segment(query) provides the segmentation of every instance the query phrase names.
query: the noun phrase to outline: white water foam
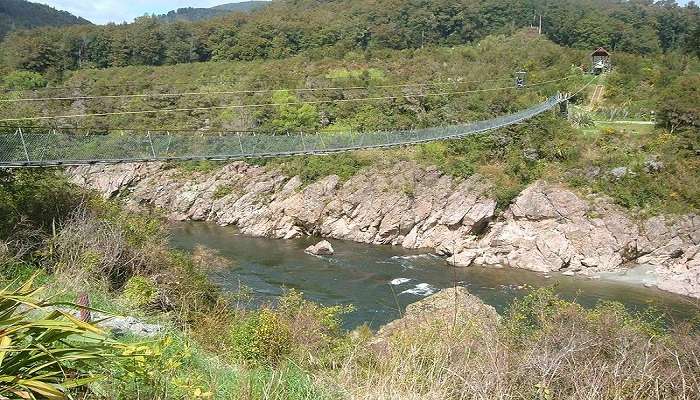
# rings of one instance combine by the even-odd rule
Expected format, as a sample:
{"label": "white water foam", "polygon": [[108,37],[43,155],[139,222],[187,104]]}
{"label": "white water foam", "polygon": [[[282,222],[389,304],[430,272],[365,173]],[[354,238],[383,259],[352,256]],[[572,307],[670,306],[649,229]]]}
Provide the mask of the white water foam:
{"label": "white water foam", "polygon": [[401,292],[401,294],[411,294],[421,296],[428,296],[436,292],[436,289],[428,283],[421,283],[412,288]]}
{"label": "white water foam", "polygon": [[440,257],[438,256],[430,253],[426,253],[424,254],[408,255],[400,256],[396,255],[391,257],[393,259],[412,260],[416,259],[431,258]]}
{"label": "white water foam", "polygon": [[394,286],[398,286],[411,281],[411,279],[407,278],[396,278],[392,280],[391,279],[390,284]]}

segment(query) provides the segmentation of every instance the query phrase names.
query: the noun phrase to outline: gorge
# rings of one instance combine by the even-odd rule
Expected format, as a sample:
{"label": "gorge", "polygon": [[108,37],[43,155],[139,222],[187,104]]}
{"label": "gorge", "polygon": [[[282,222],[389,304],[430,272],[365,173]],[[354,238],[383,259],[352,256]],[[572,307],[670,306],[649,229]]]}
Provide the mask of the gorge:
{"label": "gorge", "polygon": [[122,196],[131,206],[151,205],[163,209],[172,221],[208,221],[221,225],[234,225],[245,235],[287,239],[314,236],[381,245],[399,245],[408,249],[425,249],[447,258],[445,262],[459,267],[480,266],[503,266],[546,273],[555,271],[595,278],[613,272],[624,272],[637,265],[645,265],[651,273],[647,285],[689,297],[700,298],[700,216],[694,214],[635,218],[601,196],[582,196],[567,188],[538,181],[528,186],[502,211],[497,210],[497,202],[491,193],[493,185],[477,174],[460,181],[433,168],[410,161],[365,168],[343,183],[338,176],[331,175],[305,185],[298,176],[288,177],[276,169],[239,162],[233,162],[211,171],[185,174],[162,163],[74,167],[67,171],[73,182],[96,190],[106,197]]}

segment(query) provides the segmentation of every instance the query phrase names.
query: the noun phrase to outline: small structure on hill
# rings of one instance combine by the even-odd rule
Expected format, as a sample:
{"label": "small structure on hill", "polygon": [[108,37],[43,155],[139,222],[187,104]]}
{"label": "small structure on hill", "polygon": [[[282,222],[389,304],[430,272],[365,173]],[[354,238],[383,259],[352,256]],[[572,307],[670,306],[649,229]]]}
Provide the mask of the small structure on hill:
{"label": "small structure on hill", "polygon": [[603,73],[609,72],[611,69],[610,54],[604,47],[600,47],[590,54],[592,59],[591,73],[595,75],[599,75]]}

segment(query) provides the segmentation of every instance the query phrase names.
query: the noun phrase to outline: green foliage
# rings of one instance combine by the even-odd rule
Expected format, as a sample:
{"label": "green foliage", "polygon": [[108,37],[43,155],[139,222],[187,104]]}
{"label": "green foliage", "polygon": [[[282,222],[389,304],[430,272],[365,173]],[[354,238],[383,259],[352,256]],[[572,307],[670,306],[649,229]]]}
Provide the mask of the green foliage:
{"label": "green foliage", "polygon": [[691,129],[700,130],[700,74],[694,74],[677,78],[672,85],[666,88],[659,100],[657,121],[659,125],[664,127],[672,132],[679,129]]}
{"label": "green foliage", "polygon": [[522,341],[529,338],[538,333],[543,329],[551,318],[561,313],[568,307],[579,307],[579,306],[565,301],[558,297],[552,288],[541,288],[536,290],[524,297],[513,302],[509,307],[505,321],[504,328],[510,337],[517,341]]}
{"label": "green foliage", "polygon": [[213,199],[217,200],[227,196],[232,193],[233,193],[233,187],[229,186],[222,185],[222,186],[217,187],[213,194]]}
{"label": "green foliage", "polygon": [[[695,160],[693,155],[697,148],[697,134],[692,130],[679,130],[673,134],[661,129],[637,129],[633,126],[615,129],[611,126],[601,127],[591,132],[576,137],[571,146],[579,149],[580,157],[574,158],[565,164],[567,171],[567,182],[585,192],[592,191],[606,194],[624,207],[646,215],[654,215],[662,213],[685,213],[697,210],[700,204],[696,199],[700,193],[697,188],[700,183],[700,164]],[[619,167],[628,168],[628,173],[620,178],[613,177],[609,171]],[[648,170],[645,164],[653,160],[663,165],[659,172]]]}
{"label": "green foliage", "polygon": [[331,175],[337,175],[344,182],[354,175],[361,169],[370,164],[366,161],[351,153],[342,153],[319,156],[300,156],[275,162],[271,164],[277,167],[288,176],[299,176],[304,184],[309,184],[314,182],[321,178]]}
{"label": "green foliage", "polygon": [[[232,14],[197,22],[176,22],[177,26],[164,22],[180,19],[178,13],[167,16],[138,18],[131,24],[99,26],[78,26],[14,33],[4,42],[10,66],[38,71],[55,70],[59,76],[62,71],[102,66],[157,65],[196,61],[248,60],[286,57],[302,53],[343,55],[355,51],[386,49],[419,49],[432,46],[453,46],[477,41],[489,35],[512,32],[531,25],[533,12],[543,16],[543,32],[557,43],[589,50],[601,46],[607,46],[614,51],[646,54],[673,51],[694,52],[700,16],[695,5],[680,6],[666,2],[647,3],[604,0],[547,2],[543,0],[510,2],[500,0],[458,1],[443,0],[428,2],[408,3],[404,0],[392,0],[379,6],[371,0],[359,0],[345,3],[311,1],[304,2],[286,1],[274,2],[250,15]],[[186,15],[195,14],[190,19],[198,18],[197,14],[210,13],[215,10],[187,9],[181,11]],[[24,4],[32,4],[13,0],[15,12],[21,12]],[[355,72],[346,68],[347,73],[339,68],[333,75],[344,76]],[[56,25],[87,22],[83,20],[56,21]],[[0,18],[1,25],[13,25]],[[45,23],[25,23],[29,27]],[[93,46],[95,38],[100,38],[97,45]]]}
{"label": "green foliage", "polygon": [[70,399],[70,390],[90,384],[100,378],[99,372],[109,368],[106,364],[118,354],[122,353],[127,347],[106,337],[105,333],[94,326],[79,320],[68,313],[52,309],[56,305],[37,299],[38,289],[33,289],[31,279],[15,290],[7,288],[0,290],[0,324],[3,328],[0,332],[0,390],[0,397],[30,399],[38,398],[63,399]]}
{"label": "green foliage", "polygon": [[315,106],[310,104],[293,104],[299,102],[298,98],[287,91],[276,91],[272,97],[272,103],[281,105],[274,107],[276,108],[270,121],[270,128],[277,132],[286,133],[311,132],[315,132],[319,124],[319,115]]}
{"label": "green foliage", "polygon": [[303,293],[295,290],[289,290],[280,299],[277,307],[267,308],[243,315],[242,320],[233,321],[231,330],[230,339],[232,351],[235,357],[255,365],[275,365],[285,358],[296,361],[299,365],[333,363],[345,345],[345,332],[341,329],[342,316],[354,310],[353,306],[322,306],[303,298]]}
{"label": "green foliage", "polygon": [[158,289],[152,279],[142,276],[132,276],[127,282],[123,290],[123,295],[129,303],[135,307],[145,307],[152,303],[156,298]]}
{"label": "green foliage", "polygon": [[19,90],[31,90],[47,86],[47,80],[39,73],[28,71],[15,71],[3,77],[4,84],[8,89]]}
{"label": "green foliage", "polygon": [[338,80],[341,79],[345,80],[350,79],[361,79],[365,81],[380,81],[385,78],[385,74],[382,70],[374,68],[362,69],[357,69],[349,70],[346,68],[338,68],[330,71],[326,74],[326,78]]}
{"label": "green foliage", "polygon": [[309,318],[318,323],[322,330],[320,333],[329,337],[338,336],[342,333],[341,326],[342,320],[342,316],[353,311],[354,307],[351,305],[321,306],[303,298],[303,293],[294,289],[286,290],[285,295],[280,298],[277,310],[289,320],[293,321],[300,317]]}
{"label": "green foliage", "polygon": [[[41,233],[46,234],[50,233],[53,226],[58,225],[79,201],[79,191],[74,187],[63,177],[50,170],[21,170],[11,171],[3,168],[0,172],[0,213],[3,217],[0,221],[0,238],[6,239],[12,236]],[[30,230],[37,230],[30,233],[20,228],[20,224]]]}
{"label": "green foliage", "polygon": [[241,398],[252,399],[279,400],[329,400],[338,398],[325,391],[315,382],[310,374],[292,363],[286,363],[278,368],[262,367],[251,370],[244,376],[243,381],[236,394]]}
{"label": "green foliage", "polygon": [[230,334],[230,339],[233,349],[234,355],[241,360],[255,364],[275,364],[291,351],[292,342],[290,329],[282,322],[279,316],[269,309],[264,309],[248,317],[239,324],[234,325]]}
{"label": "green foliage", "polygon": [[[260,133],[303,133],[314,136],[319,131],[368,131],[405,129],[443,125],[487,118],[525,108],[557,89],[567,89],[581,82],[573,79],[559,85],[537,86],[529,90],[506,96],[501,92],[484,92],[465,100],[464,96],[437,96],[364,102],[332,102],[351,97],[381,97],[434,91],[433,89],[417,87],[408,92],[400,88],[388,88],[384,86],[409,82],[439,81],[440,92],[501,86],[494,82],[467,85],[455,83],[457,77],[467,82],[506,77],[523,64],[538,72],[530,77],[534,80],[556,79],[570,72],[571,63],[587,55],[561,48],[542,38],[520,32],[510,37],[499,35],[485,39],[481,44],[451,48],[429,48],[405,51],[369,50],[363,53],[348,54],[347,59],[324,53],[316,57],[296,57],[279,60],[239,62],[183,63],[155,68],[137,66],[103,69],[82,69],[66,76],[62,85],[79,88],[75,94],[92,95],[113,95],[116,90],[105,87],[129,82],[131,92],[200,92],[262,89],[264,92],[247,94],[240,101],[245,104],[281,103],[285,105],[242,109],[226,109],[189,113],[162,113],[90,117],[82,120],[85,126],[144,126],[162,129],[220,130],[227,131],[256,129]],[[129,109],[145,109],[206,107],[228,104],[226,99],[216,96],[197,97],[183,96],[166,98],[144,97],[129,99]],[[29,102],[0,109],[0,116],[9,118],[19,115],[74,114],[72,102]],[[88,103],[97,111],[118,111],[114,102],[96,98]],[[214,162],[185,162],[182,167],[187,172],[195,172],[219,165]],[[308,90],[316,87],[369,87],[363,91]],[[302,92],[266,90],[279,88],[303,88]],[[101,56],[88,61],[93,67],[104,62]],[[335,77],[337,70],[349,70],[347,77]],[[170,48],[179,53],[179,46],[165,46],[166,57]],[[123,53],[125,66],[131,56],[130,50]],[[298,100],[319,102],[315,104],[293,104]],[[47,51],[53,51],[49,45],[54,39],[46,38]],[[181,35],[178,27],[165,32]],[[90,42],[100,47],[101,36]],[[60,65],[63,61],[55,60],[46,66]],[[470,57],[461,57],[462,53],[475,53]],[[315,136],[310,141],[326,140]],[[121,132],[114,132],[113,137],[120,137]],[[410,59],[411,68],[404,67]],[[359,65],[351,68],[347,64]]]}

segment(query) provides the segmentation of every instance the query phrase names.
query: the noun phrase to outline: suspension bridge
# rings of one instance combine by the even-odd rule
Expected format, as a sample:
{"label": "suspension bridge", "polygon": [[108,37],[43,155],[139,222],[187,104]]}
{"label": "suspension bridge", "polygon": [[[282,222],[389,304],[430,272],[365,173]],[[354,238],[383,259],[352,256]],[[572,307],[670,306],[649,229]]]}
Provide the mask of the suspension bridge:
{"label": "suspension bridge", "polygon": [[[308,133],[280,134],[271,135],[252,132],[219,132],[215,134],[194,131],[188,134],[164,132],[89,134],[64,133],[54,129],[45,128],[43,132],[19,127],[12,132],[0,133],[0,167],[40,167],[180,160],[225,160],[278,157],[301,155],[318,155],[355,150],[403,146],[442,140],[456,139],[518,124],[550,110],[564,103],[591,83],[593,79],[573,94],[557,93],[538,104],[514,113],[480,121],[448,126],[406,130],[361,132]],[[198,110],[202,108],[168,109],[57,116],[4,119],[3,122],[95,116],[139,114],[154,112],[176,112],[184,110]],[[234,105],[209,107],[205,110],[240,107]],[[368,98],[371,99],[398,98],[402,96]],[[255,104],[244,107],[266,106],[271,104]],[[16,99],[13,101],[33,101],[33,99]],[[306,103],[322,103],[327,101],[320,100]],[[465,93],[492,89],[476,89]],[[72,97],[59,97],[61,101]]]}

